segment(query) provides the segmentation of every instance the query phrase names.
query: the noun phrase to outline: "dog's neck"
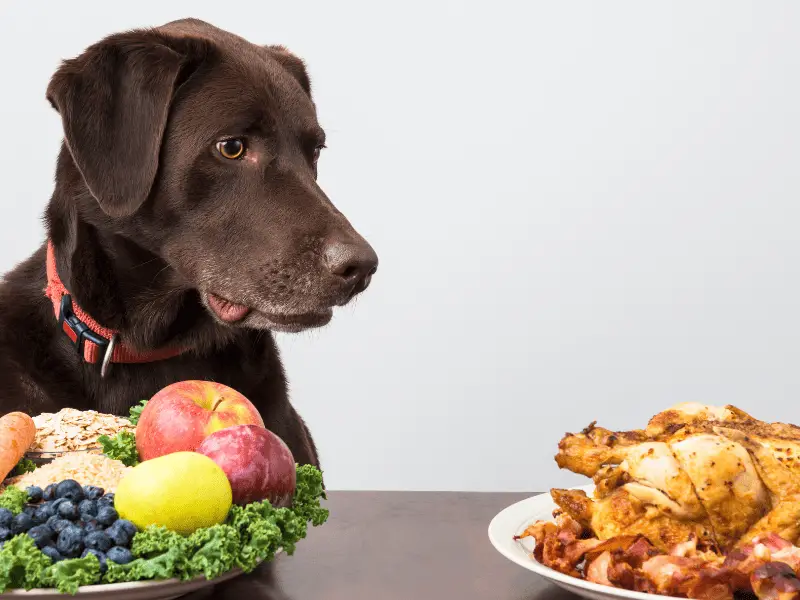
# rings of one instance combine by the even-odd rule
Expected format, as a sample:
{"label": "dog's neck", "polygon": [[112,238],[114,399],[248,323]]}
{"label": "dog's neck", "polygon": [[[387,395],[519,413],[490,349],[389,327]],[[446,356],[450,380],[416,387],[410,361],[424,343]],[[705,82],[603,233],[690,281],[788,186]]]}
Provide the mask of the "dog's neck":
{"label": "dog's neck", "polygon": [[77,304],[103,326],[118,331],[128,343],[141,350],[148,350],[175,345],[201,352],[230,343],[236,336],[235,331],[216,324],[203,307],[196,291],[187,284],[172,267],[157,255],[141,247],[129,238],[115,231],[112,220],[103,214],[74,166],[62,150],[57,171],[55,190],[47,209],[46,220],[48,235],[55,248],[56,266],[61,280]]}

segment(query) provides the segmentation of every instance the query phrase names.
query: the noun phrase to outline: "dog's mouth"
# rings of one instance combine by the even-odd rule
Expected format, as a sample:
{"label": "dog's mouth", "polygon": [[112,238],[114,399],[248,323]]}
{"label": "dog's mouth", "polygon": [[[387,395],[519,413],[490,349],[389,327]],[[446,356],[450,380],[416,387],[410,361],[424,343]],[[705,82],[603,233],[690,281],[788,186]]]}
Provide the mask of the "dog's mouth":
{"label": "dog's mouth", "polygon": [[205,294],[207,307],[221,322],[231,325],[239,325],[270,329],[277,331],[294,333],[308,329],[325,325],[331,320],[333,312],[332,307],[313,312],[299,313],[287,313],[267,312],[234,302],[212,293]]}
{"label": "dog's mouth", "polygon": [[207,303],[209,307],[221,321],[228,323],[235,323],[241,321],[251,312],[251,308],[245,305],[235,303],[231,301],[211,293],[207,293]]}

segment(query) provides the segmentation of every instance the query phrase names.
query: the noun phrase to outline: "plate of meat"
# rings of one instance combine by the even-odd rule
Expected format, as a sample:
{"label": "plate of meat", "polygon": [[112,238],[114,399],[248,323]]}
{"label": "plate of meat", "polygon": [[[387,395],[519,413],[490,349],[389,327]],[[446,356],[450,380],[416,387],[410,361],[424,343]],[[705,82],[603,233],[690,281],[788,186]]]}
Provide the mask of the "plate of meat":
{"label": "plate of meat", "polygon": [[579,433],[563,436],[555,460],[560,467],[592,478],[594,485],[571,489],[557,489],[510,506],[497,515],[489,525],[489,537],[496,549],[510,560],[581,596],[593,599],[620,597],[645,599],[653,595],[710,600],[728,600],[741,594],[780,600],[800,599],[800,474],[800,428],[790,424],[761,422],[734,406],[716,407],[692,403],[678,405],[654,416],[643,430],[615,432],[591,424]]}

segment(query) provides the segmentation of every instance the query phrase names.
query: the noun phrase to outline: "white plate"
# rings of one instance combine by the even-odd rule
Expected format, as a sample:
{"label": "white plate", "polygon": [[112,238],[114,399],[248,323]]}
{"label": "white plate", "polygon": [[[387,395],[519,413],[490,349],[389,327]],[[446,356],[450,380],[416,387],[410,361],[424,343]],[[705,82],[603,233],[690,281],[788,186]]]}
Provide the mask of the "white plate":
{"label": "white plate", "polygon": [[[530,539],[515,541],[513,536],[521,534],[532,522],[539,520],[553,520],[552,512],[556,507],[549,493],[545,493],[519,502],[506,508],[493,518],[489,526],[488,532],[491,543],[500,553],[513,562],[531,571],[564,589],[590,600],[605,600],[621,598],[640,600],[652,600],[656,597],[666,597],[601,585],[566,575],[542,565],[531,556],[534,544]],[[593,490],[593,485],[578,488],[590,494]]]}
{"label": "white plate", "polygon": [[[77,594],[78,598],[90,598],[94,600],[157,600],[170,600],[198,590],[224,582],[243,574],[239,568],[230,571],[212,580],[208,580],[202,575],[188,581],[181,581],[177,579],[110,584],[102,584],[80,587]],[[0,594],[0,599],[5,600],[9,598],[39,600],[68,600],[73,597],[53,589],[33,589],[28,591],[22,590],[13,590]]]}

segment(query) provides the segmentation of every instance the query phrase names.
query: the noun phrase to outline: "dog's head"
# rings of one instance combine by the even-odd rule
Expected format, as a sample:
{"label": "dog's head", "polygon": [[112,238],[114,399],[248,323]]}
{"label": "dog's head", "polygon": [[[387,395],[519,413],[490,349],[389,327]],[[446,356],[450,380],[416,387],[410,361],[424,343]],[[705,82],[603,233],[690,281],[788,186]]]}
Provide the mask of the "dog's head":
{"label": "dog's head", "polygon": [[62,118],[66,147],[91,194],[115,230],[161,258],[199,292],[205,306],[219,323],[292,332],[329,322],[334,306],[345,304],[368,286],[378,264],[376,253],[329,200],[316,182],[317,164],[326,137],[317,120],[308,77],[302,61],[280,46],[259,46],[199,21],[186,19],[157,28],[114,35],[87,49],[81,56],[65,62],[52,79],[46,96]]}

